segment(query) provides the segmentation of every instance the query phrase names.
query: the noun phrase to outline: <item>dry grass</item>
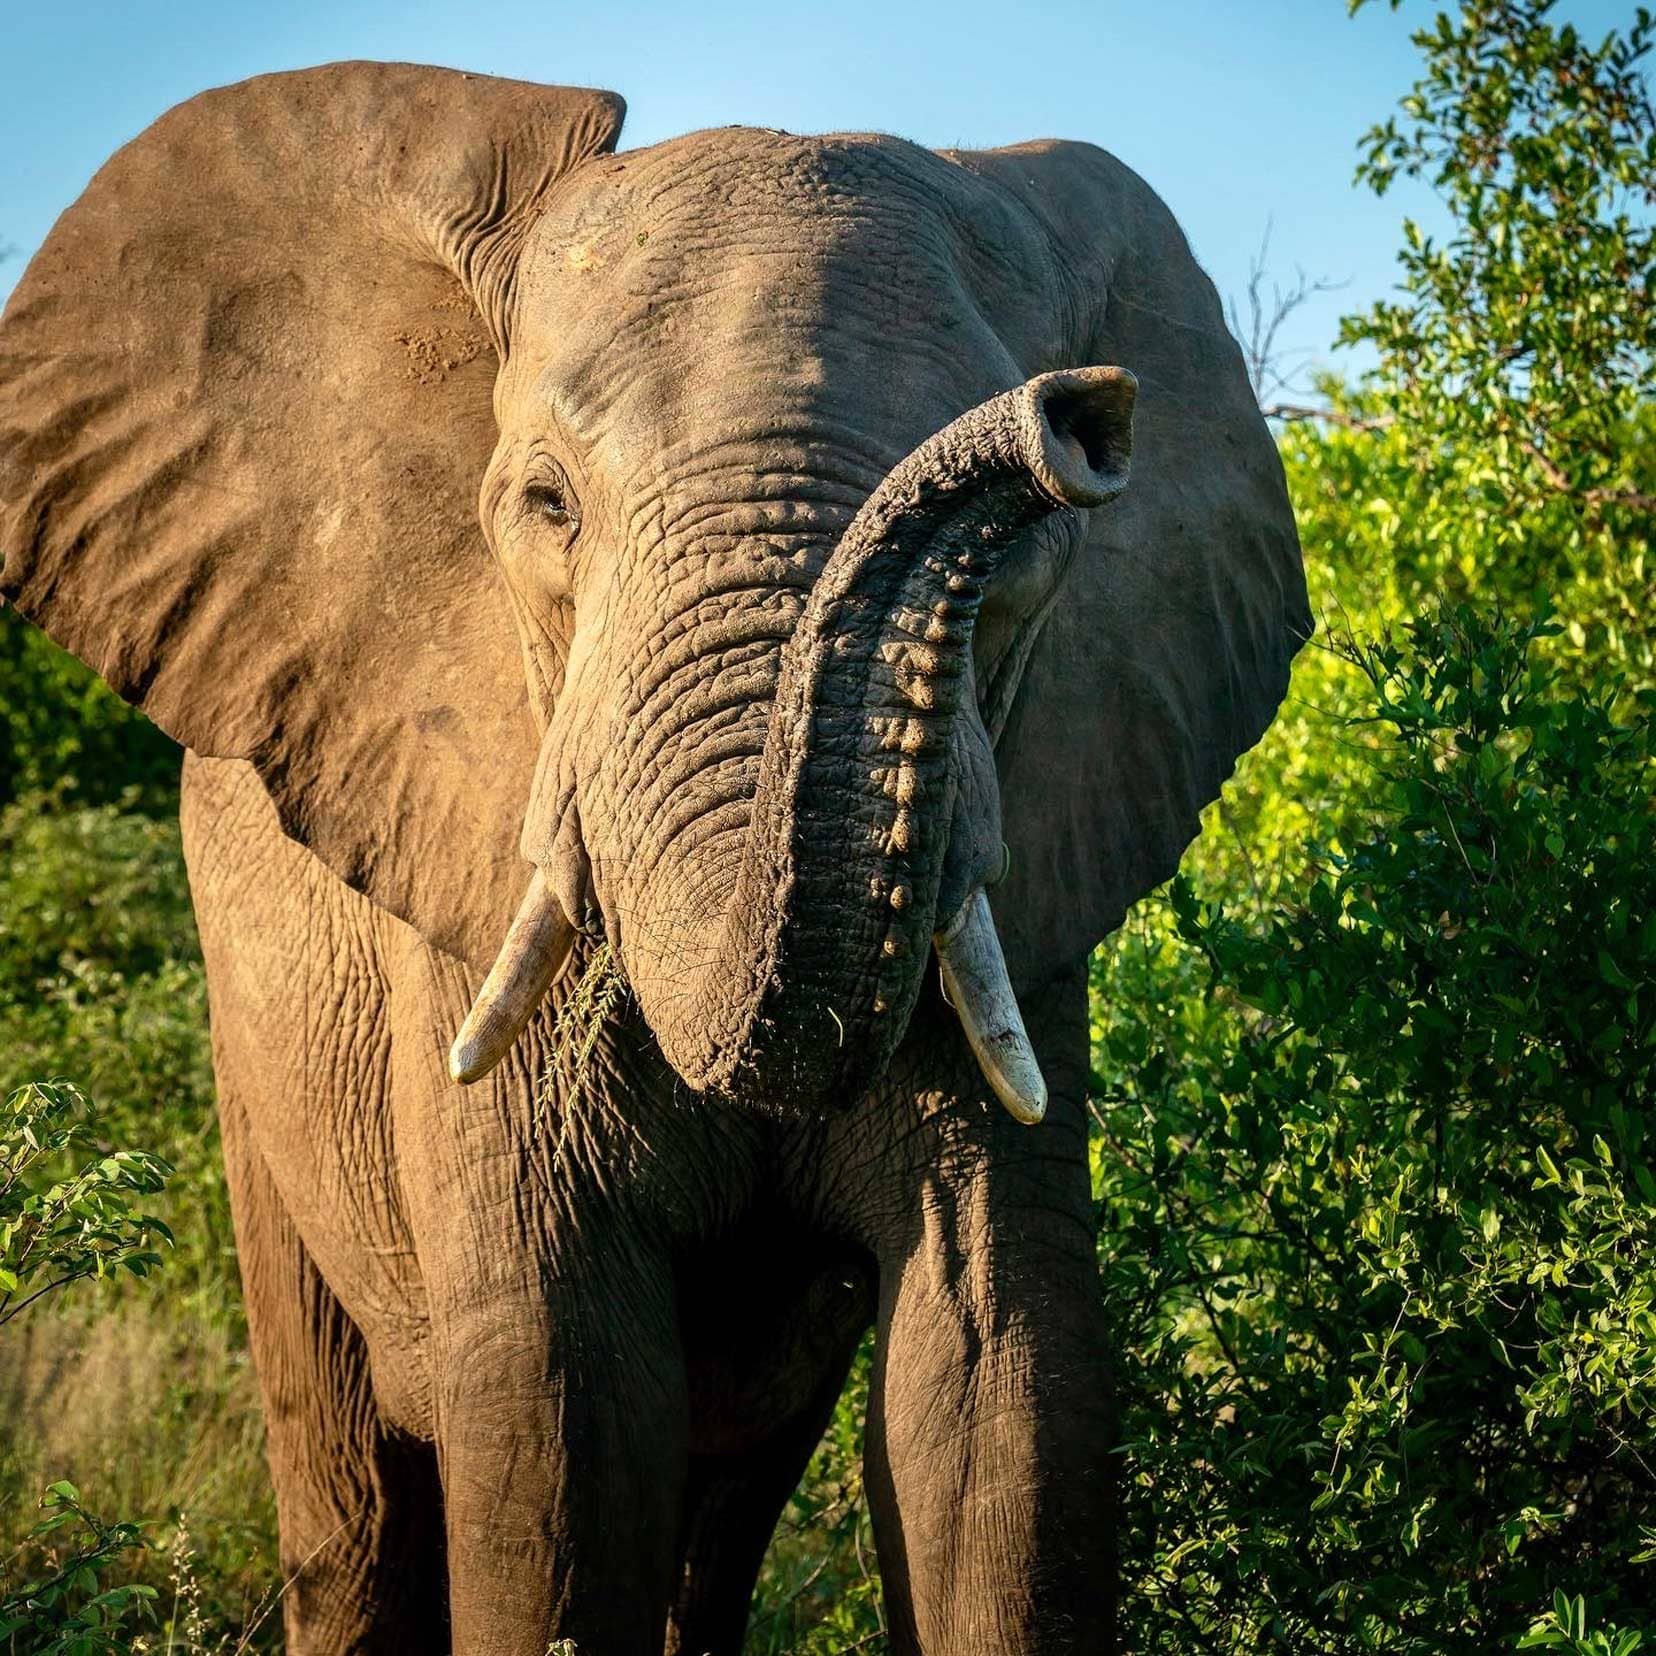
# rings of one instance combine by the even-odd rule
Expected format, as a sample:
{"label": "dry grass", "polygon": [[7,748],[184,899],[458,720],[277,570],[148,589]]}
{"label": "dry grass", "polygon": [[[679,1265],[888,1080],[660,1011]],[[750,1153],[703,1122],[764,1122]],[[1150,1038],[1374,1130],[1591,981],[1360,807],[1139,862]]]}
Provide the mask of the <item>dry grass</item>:
{"label": "dry grass", "polygon": [[[143,1556],[128,1577],[155,1585],[166,1608],[176,1595],[174,1551],[182,1517],[187,1513],[198,1615],[217,1637],[244,1629],[277,1583],[274,1508],[266,1469],[256,1382],[245,1350],[221,1322],[189,1315],[179,1304],[128,1292],[118,1298],[98,1296],[26,1319],[7,1331],[6,1362],[0,1370],[0,1555],[26,1567],[40,1545],[29,1540],[40,1490],[53,1479],[75,1482],[90,1509],[108,1517],[143,1516],[157,1550]],[[273,1626],[261,1644],[272,1648],[279,1631]]]}
{"label": "dry grass", "polygon": [[608,941],[595,948],[573,990],[560,1009],[554,1026],[551,1060],[540,1079],[536,1097],[537,1127],[543,1124],[548,1107],[559,1097],[570,1097],[579,1091],[586,1077],[596,1045],[605,1023],[630,992]]}

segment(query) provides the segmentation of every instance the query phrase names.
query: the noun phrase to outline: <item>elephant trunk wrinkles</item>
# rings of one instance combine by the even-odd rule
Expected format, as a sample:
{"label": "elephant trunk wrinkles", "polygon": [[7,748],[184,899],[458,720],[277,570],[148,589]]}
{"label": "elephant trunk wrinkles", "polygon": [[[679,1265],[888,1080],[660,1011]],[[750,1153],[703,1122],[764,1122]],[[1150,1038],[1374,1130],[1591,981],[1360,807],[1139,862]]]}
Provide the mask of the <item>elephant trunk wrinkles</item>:
{"label": "elephant trunk wrinkles", "polygon": [[[1135,380],[1121,369],[1091,368],[1042,375],[967,412],[900,461],[862,506],[826,561],[782,653],[738,872],[714,947],[696,950],[697,967],[667,984],[633,984],[666,1058],[690,1086],[765,1106],[798,1108],[854,1095],[888,1060],[912,1014],[934,930],[959,940],[955,974],[963,988],[988,974],[962,1019],[987,1075],[1020,1119],[1038,1119],[1045,1093],[1027,1097],[1016,1077],[1032,1066],[980,888],[950,917],[936,913],[957,805],[956,720],[970,714],[972,633],[986,587],[1007,548],[1052,511],[1105,504],[1125,488]],[[573,936],[548,879],[537,877],[450,1059],[456,1079],[474,1080],[502,1057],[567,959]]]}
{"label": "elephant trunk wrinkles", "polygon": [[821,571],[794,634],[786,644],[760,765],[747,849],[717,949],[657,1033],[666,1055],[689,1084],[757,1102],[796,1107],[851,1093],[882,1066],[901,1037],[916,1001],[933,931],[956,797],[951,751],[955,721],[971,696],[971,635],[987,584],[1007,547],[1051,511],[1104,504],[1125,485],[1126,453],[1119,443],[1135,382],[1119,369],[1089,369],[1041,376],[964,414],[895,467],[857,514]]}

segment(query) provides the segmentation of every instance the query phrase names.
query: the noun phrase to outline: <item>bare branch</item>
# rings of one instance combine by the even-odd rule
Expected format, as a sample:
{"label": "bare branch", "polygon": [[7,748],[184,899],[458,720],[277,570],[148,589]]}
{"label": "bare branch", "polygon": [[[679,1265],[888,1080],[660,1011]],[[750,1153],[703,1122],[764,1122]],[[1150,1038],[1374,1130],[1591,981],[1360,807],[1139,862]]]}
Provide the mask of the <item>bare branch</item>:
{"label": "bare branch", "polygon": [[1656,496],[1633,490],[1594,487],[1583,492],[1582,499],[1591,507],[1598,508],[1608,506],[1652,512],[1656,512]]}
{"label": "bare branch", "polygon": [[1378,431],[1386,429],[1396,422],[1392,415],[1359,416],[1328,406],[1278,403],[1262,406],[1261,413],[1266,418],[1286,421],[1323,420],[1347,429],[1363,431]]}
{"label": "bare branch", "polygon": [[[1318,294],[1336,291],[1348,284],[1322,277],[1312,278],[1296,266],[1293,284],[1285,287],[1269,279],[1269,252],[1274,225],[1268,220],[1258,251],[1251,259],[1244,307],[1233,296],[1226,304],[1227,323],[1242,349],[1249,380],[1259,401],[1285,393],[1295,395],[1296,368],[1287,361],[1279,340],[1283,326],[1296,311]],[[1302,357],[1308,353],[1303,350],[1291,354]]]}

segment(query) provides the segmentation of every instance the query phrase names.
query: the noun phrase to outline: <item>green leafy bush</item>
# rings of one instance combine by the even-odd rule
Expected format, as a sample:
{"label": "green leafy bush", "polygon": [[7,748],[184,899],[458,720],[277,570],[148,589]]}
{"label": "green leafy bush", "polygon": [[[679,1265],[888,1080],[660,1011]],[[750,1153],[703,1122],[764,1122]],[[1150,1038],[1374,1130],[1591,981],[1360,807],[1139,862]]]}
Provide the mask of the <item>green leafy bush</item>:
{"label": "green leafy bush", "polygon": [[[101,772],[102,801],[90,787],[26,792],[0,806],[0,1087],[17,1087],[34,1075],[76,1075],[99,1100],[99,1141],[162,1146],[174,1172],[150,1204],[175,1236],[164,1299],[86,1296],[43,1320],[31,1316],[6,1329],[0,1372],[0,1552],[39,1575],[51,1562],[35,1532],[37,1491],[66,1472],[92,1512],[139,1512],[155,1519],[160,1546],[113,1554],[105,1583],[140,1584],[176,1598],[187,1583],[203,1644],[238,1640],[275,1589],[274,1511],[263,1459],[258,1400],[247,1354],[229,1213],[217,1140],[203,976],[180,851],[173,756],[170,810],[141,768]],[[53,709],[59,675],[10,685],[16,727],[58,721],[76,753],[102,752],[114,767],[133,755],[112,737],[123,722],[93,696],[89,730],[74,734],[76,707]],[[186,1572],[172,1559],[187,1508],[196,1528]],[[279,1633],[279,1617],[264,1617],[255,1643],[266,1644]],[[195,1649],[174,1627],[172,1649]]]}
{"label": "green leafy bush", "polygon": [[131,1198],[159,1193],[172,1169],[163,1159],[142,1151],[103,1151],[94,1141],[94,1124],[84,1096],[71,1084],[55,1082],[26,1085],[9,1096],[0,1110],[0,1328],[38,1300],[85,1277],[103,1278],[122,1268],[142,1277],[161,1262],[155,1246],[172,1241],[171,1233],[157,1217],[133,1210]]}
{"label": "green leafy bush", "polygon": [[122,1656],[133,1649],[133,1633],[145,1620],[153,1620],[156,1589],[138,1582],[105,1586],[103,1579],[132,1553],[147,1546],[139,1525],[125,1522],[107,1523],[84,1509],[76,1486],[62,1479],[49,1487],[40,1503],[46,1515],[29,1533],[32,1541],[54,1538],[58,1544],[51,1574],[0,1596],[0,1638],[19,1656]]}
{"label": "green leafy bush", "polygon": [[1147,923],[1102,968],[1096,1028],[1100,1134],[1095,1152],[1109,1295],[1128,1350],[1129,1600],[1138,1650],[1483,1651],[1508,1647],[1563,1587],[1609,1618],[1642,1618],[1656,1597],[1648,1562],[1656,1526],[1656,1244],[1647,1108],[1656,1071],[1656,825],[1649,698],[1617,713],[1615,683],[1582,696],[1533,650],[1551,626],[1492,621],[1462,609],[1340,653],[1372,700],[1366,822],[1345,851],[1322,850],[1309,884],[1261,913],[1239,917],[1176,881],[1161,929]]}
{"label": "green leafy bush", "polygon": [[1566,498],[1593,518],[1656,507],[1649,487],[1628,475],[1626,428],[1645,417],[1656,382],[1656,221],[1656,128],[1645,69],[1656,25],[1643,6],[1595,45],[1557,16],[1555,0],[1469,0],[1413,35],[1425,71],[1393,116],[1363,138],[1357,179],[1383,195],[1398,176],[1429,182],[1448,211],[1451,229],[1439,242],[1406,219],[1400,256],[1400,295],[1345,321],[1341,341],[1374,346],[1383,368],[1367,385],[1369,410],[1397,422],[1437,485],[1476,490],[1495,515]]}
{"label": "green leafy bush", "polygon": [[[98,1141],[99,1124],[83,1094],[65,1082],[29,1084],[9,1095],[0,1111],[0,1327],[78,1280],[107,1277],[121,1270],[143,1277],[161,1262],[155,1245],[172,1241],[159,1219],[133,1208],[133,1199],[159,1193],[171,1170],[163,1160],[146,1152],[105,1150]],[[87,1511],[74,1484],[60,1480],[50,1485],[40,1503],[45,1513],[10,1564],[44,1551],[48,1568],[42,1578],[13,1585],[11,1567],[0,1576],[0,1636],[17,1656],[88,1656],[127,1651],[132,1627],[152,1613],[156,1590],[143,1584],[107,1582],[108,1573],[145,1544],[138,1524],[104,1523]]]}
{"label": "green leafy bush", "polygon": [[67,806],[53,796],[27,795],[0,808],[0,1084],[15,1088],[36,1075],[73,1075],[98,1099],[105,1130],[119,1142],[166,1142],[176,1169],[162,1213],[185,1238],[169,1280],[175,1293],[204,1295],[217,1306],[235,1305],[232,1235],[217,1147],[205,1011],[205,987],[184,873],[176,819],[159,820],[117,805]]}

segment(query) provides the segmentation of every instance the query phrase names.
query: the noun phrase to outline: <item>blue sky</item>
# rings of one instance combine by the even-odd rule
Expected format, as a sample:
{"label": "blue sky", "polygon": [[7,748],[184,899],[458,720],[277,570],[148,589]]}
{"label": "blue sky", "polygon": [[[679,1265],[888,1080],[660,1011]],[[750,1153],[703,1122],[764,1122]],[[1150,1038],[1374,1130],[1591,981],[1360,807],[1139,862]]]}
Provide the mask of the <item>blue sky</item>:
{"label": "blue sky", "polygon": [[[1382,201],[1351,187],[1356,139],[1415,79],[1417,57],[1406,38],[1435,8],[1410,0],[1395,14],[1380,0],[1349,20],[1344,0],[1036,0],[1017,6],[974,0],[844,0],[788,8],[742,0],[624,0],[568,5],[555,0],[265,0],[16,0],[0,34],[0,238],[19,254],[0,265],[0,298],[11,289],[23,262],[102,160],[163,110],[200,89],[262,72],[351,57],[415,60],[535,80],[611,87],[630,104],[624,145],[642,145],[694,128],[742,122],[805,131],[885,129],[931,145],[994,145],[1040,136],[1084,138],[1108,147],[1147,177],[1176,211],[1221,293],[1239,296],[1268,223],[1273,272],[1288,281],[1296,268],[1346,284],[1301,308],[1287,332],[1302,361],[1325,360],[1340,316],[1388,289],[1403,211],[1433,220],[1430,198],[1398,191]],[[1625,22],[1632,8],[1615,0],[1575,0],[1560,11],[1594,33]]]}

